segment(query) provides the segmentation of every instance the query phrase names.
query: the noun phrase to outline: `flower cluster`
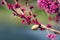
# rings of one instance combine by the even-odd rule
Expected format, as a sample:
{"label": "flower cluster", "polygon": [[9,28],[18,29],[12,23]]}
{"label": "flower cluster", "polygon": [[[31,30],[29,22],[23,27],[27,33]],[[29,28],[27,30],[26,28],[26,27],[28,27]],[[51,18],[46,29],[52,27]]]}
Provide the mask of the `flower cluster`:
{"label": "flower cluster", "polygon": [[[19,5],[18,0],[15,0],[16,3],[14,4],[7,3],[6,0],[3,0],[2,3],[3,4],[5,2],[7,6],[8,9],[13,11],[12,15],[13,14],[15,16],[17,16],[21,18],[22,20],[22,24],[26,23],[28,25],[32,24],[36,24],[39,25],[40,24],[37,19],[36,17],[37,15],[36,14],[32,14],[32,12],[31,12],[33,8],[34,8],[33,5],[30,5],[29,7],[27,4],[29,3],[28,2],[28,0],[25,1],[27,2],[26,5],[27,6],[28,6],[28,8],[31,10],[31,11],[28,12],[28,16],[27,17],[25,13],[24,13],[26,9],[20,6],[20,3]],[[19,9],[21,12],[22,13],[18,13],[15,9]],[[33,17],[33,18],[32,19],[32,17]],[[35,18],[36,18],[36,19],[35,20]]]}
{"label": "flower cluster", "polygon": [[46,14],[47,12],[48,17],[48,18],[51,22],[52,19],[48,14],[55,14],[55,16],[53,20],[56,22],[58,22],[60,19],[60,14],[59,16],[60,12],[59,13],[60,8],[59,10],[60,4],[58,0],[37,0],[37,3],[38,7],[44,10],[45,10]]}
{"label": "flower cluster", "polygon": [[39,8],[41,8],[47,12],[48,13],[57,13],[58,11],[59,5],[60,7],[58,0],[37,0],[37,1]]}

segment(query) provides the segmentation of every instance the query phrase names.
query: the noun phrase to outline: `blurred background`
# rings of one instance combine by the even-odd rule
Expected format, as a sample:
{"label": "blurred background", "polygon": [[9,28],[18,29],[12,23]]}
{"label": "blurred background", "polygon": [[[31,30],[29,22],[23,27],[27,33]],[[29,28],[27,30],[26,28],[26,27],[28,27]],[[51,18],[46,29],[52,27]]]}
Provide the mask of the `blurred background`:
{"label": "blurred background", "polygon": [[[46,30],[44,31],[37,30],[35,31],[31,30],[31,26],[33,25],[28,26],[26,25],[22,25],[21,23],[21,19],[18,17],[12,15],[12,11],[7,9],[6,6],[2,5],[0,5],[0,40],[48,40],[46,36],[47,34]],[[48,23],[47,16],[45,12],[38,8],[37,4],[37,0],[29,0],[29,4],[33,5],[34,7],[33,11],[32,12],[38,15],[37,17],[40,22],[40,23],[45,24],[47,24]],[[53,25],[52,29],[53,28],[59,30],[60,30],[60,25],[55,23],[53,22],[55,21],[52,21],[49,23]],[[25,1],[27,0],[19,0],[19,3],[22,5],[20,6],[25,6]],[[57,33],[56,38],[55,40],[60,40],[60,34],[59,36]],[[13,0],[8,0],[8,2],[13,4],[14,3]],[[52,33],[51,31],[50,33]],[[0,0],[1,1],[3,0]],[[51,16],[52,16],[52,15],[51,14]]]}

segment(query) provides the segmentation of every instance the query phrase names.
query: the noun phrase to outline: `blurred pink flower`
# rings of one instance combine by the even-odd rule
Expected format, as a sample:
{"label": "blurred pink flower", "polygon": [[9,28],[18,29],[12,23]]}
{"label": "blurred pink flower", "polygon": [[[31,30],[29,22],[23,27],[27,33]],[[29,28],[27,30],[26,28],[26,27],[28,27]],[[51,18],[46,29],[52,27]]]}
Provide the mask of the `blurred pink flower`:
{"label": "blurred pink flower", "polygon": [[20,8],[20,5],[17,3],[18,4],[14,4],[14,8],[17,9],[15,8]]}
{"label": "blurred pink flower", "polygon": [[47,38],[51,39],[55,39],[56,35],[54,34],[49,34],[48,33]]}
{"label": "blurred pink flower", "polygon": [[0,3],[4,5],[5,4],[3,1]]}
{"label": "blurred pink flower", "polygon": [[21,8],[21,11],[24,12],[25,10],[25,8]]}
{"label": "blurred pink flower", "polygon": [[44,10],[48,13],[55,13],[59,11],[55,11],[59,8],[58,4],[59,4],[58,0],[53,0],[55,1],[49,0],[37,0],[37,3],[38,7]]}
{"label": "blurred pink flower", "polygon": [[24,18],[22,21],[22,24],[26,23],[25,22]]}
{"label": "blurred pink flower", "polygon": [[45,27],[51,28],[52,27],[51,24],[47,24],[47,26]]}
{"label": "blurred pink flower", "polygon": [[8,9],[13,10],[13,5],[11,4],[7,4]]}
{"label": "blurred pink flower", "polygon": [[31,5],[28,7],[32,10],[34,8],[33,5]]}

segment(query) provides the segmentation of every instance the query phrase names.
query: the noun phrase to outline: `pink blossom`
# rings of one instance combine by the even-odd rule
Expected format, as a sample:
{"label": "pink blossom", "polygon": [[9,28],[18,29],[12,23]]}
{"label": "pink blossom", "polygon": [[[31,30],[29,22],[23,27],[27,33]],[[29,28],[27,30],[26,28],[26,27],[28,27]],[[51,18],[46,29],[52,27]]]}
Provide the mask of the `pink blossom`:
{"label": "pink blossom", "polygon": [[33,17],[36,17],[36,14],[33,14]]}
{"label": "pink blossom", "polygon": [[54,34],[49,34],[48,33],[47,38],[51,39],[55,39],[56,35]]}
{"label": "pink blossom", "polygon": [[57,22],[58,24],[60,17],[59,15],[56,15],[55,18],[55,22]]}
{"label": "pink blossom", "polygon": [[25,8],[21,8],[21,11],[24,12],[25,10]]}
{"label": "pink blossom", "polygon": [[22,24],[26,23],[25,22],[24,18],[22,21]]}
{"label": "pink blossom", "polygon": [[20,8],[20,5],[17,3],[18,4],[14,4],[14,8],[17,9],[15,8]]}
{"label": "pink blossom", "polygon": [[33,16],[27,16],[27,18],[29,21],[32,17]]}
{"label": "pink blossom", "polygon": [[35,24],[35,20],[33,18],[31,21],[32,24]]}
{"label": "pink blossom", "polygon": [[47,26],[45,27],[51,28],[51,24],[47,24]]}
{"label": "pink blossom", "polygon": [[7,4],[8,9],[13,10],[13,5],[11,4]]}
{"label": "pink blossom", "polygon": [[31,16],[27,16],[25,19],[28,26],[29,25],[31,24]]}
{"label": "pink blossom", "polygon": [[34,8],[33,5],[31,5],[28,7],[32,10]]}
{"label": "pink blossom", "polygon": [[35,24],[39,25],[40,24],[36,18],[35,20]]}
{"label": "pink blossom", "polygon": [[4,5],[5,4],[3,1],[0,3]]}
{"label": "pink blossom", "polygon": [[33,24],[39,25],[40,24],[37,19],[32,19],[31,22]]}
{"label": "pink blossom", "polygon": [[58,5],[58,3],[59,5],[58,0],[53,0],[55,1],[49,0],[37,0],[37,3],[38,7],[44,10],[48,13],[55,13],[59,11],[55,11],[60,7]]}
{"label": "pink blossom", "polygon": [[25,18],[25,15],[24,14],[20,14],[20,18]]}
{"label": "pink blossom", "polygon": [[42,31],[46,29],[41,27],[40,30]]}
{"label": "pink blossom", "polygon": [[31,24],[31,21],[30,20],[26,20],[26,24],[29,25]]}

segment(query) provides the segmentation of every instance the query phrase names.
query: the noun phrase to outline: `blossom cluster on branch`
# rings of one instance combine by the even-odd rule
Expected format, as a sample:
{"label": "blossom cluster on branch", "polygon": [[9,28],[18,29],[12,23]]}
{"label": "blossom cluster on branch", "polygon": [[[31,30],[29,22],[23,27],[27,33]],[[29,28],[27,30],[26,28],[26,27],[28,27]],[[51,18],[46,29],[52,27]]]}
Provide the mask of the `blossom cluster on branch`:
{"label": "blossom cluster on branch", "polygon": [[[29,1],[28,3],[29,0],[26,0],[25,3],[26,6],[29,10],[28,15],[26,15],[25,11],[28,9],[21,7],[20,3],[19,5],[19,0],[14,0],[15,3],[13,4],[8,3],[7,0],[2,0],[1,3],[2,5],[6,5],[9,10],[12,10],[13,13],[11,13],[15,16],[17,16],[22,19],[21,22],[23,24],[27,23],[26,24],[28,25],[33,24],[32,28],[30,29],[35,30],[39,28],[41,30],[48,30],[48,32],[47,38],[50,40],[54,40],[54,39],[56,35],[54,35],[56,34],[60,34],[60,31],[50,28],[53,26],[49,24],[46,25],[46,26],[40,23],[36,17],[37,15],[32,13],[32,11],[34,7],[33,5],[29,5]],[[37,4],[39,8],[43,9],[47,14],[48,16],[48,20],[51,21],[50,13],[51,14],[55,14],[54,18],[53,19],[54,21],[59,22],[60,18],[60,14],[59,10],[60,4],[58,1],[59,0],[37,0]],[[49,33],[49,31],[51,31],[55,33],[55,34],[52,34]],[[18,9],[20,10],[17,10]],[[19,14],[19,12],[20,12],[20,13]]]}
{"label": "blossom cluster on branch", "polygon": [[[58,0],[37,0],[37,4],[39,8],[43,9],[47,14],[49,18],[47,19],[51,20],[54,20],[55,22],[59,22],[60,18],[60,4]],[[55,14],[55,17],[52,19],[50,16],[50,14]]]}

